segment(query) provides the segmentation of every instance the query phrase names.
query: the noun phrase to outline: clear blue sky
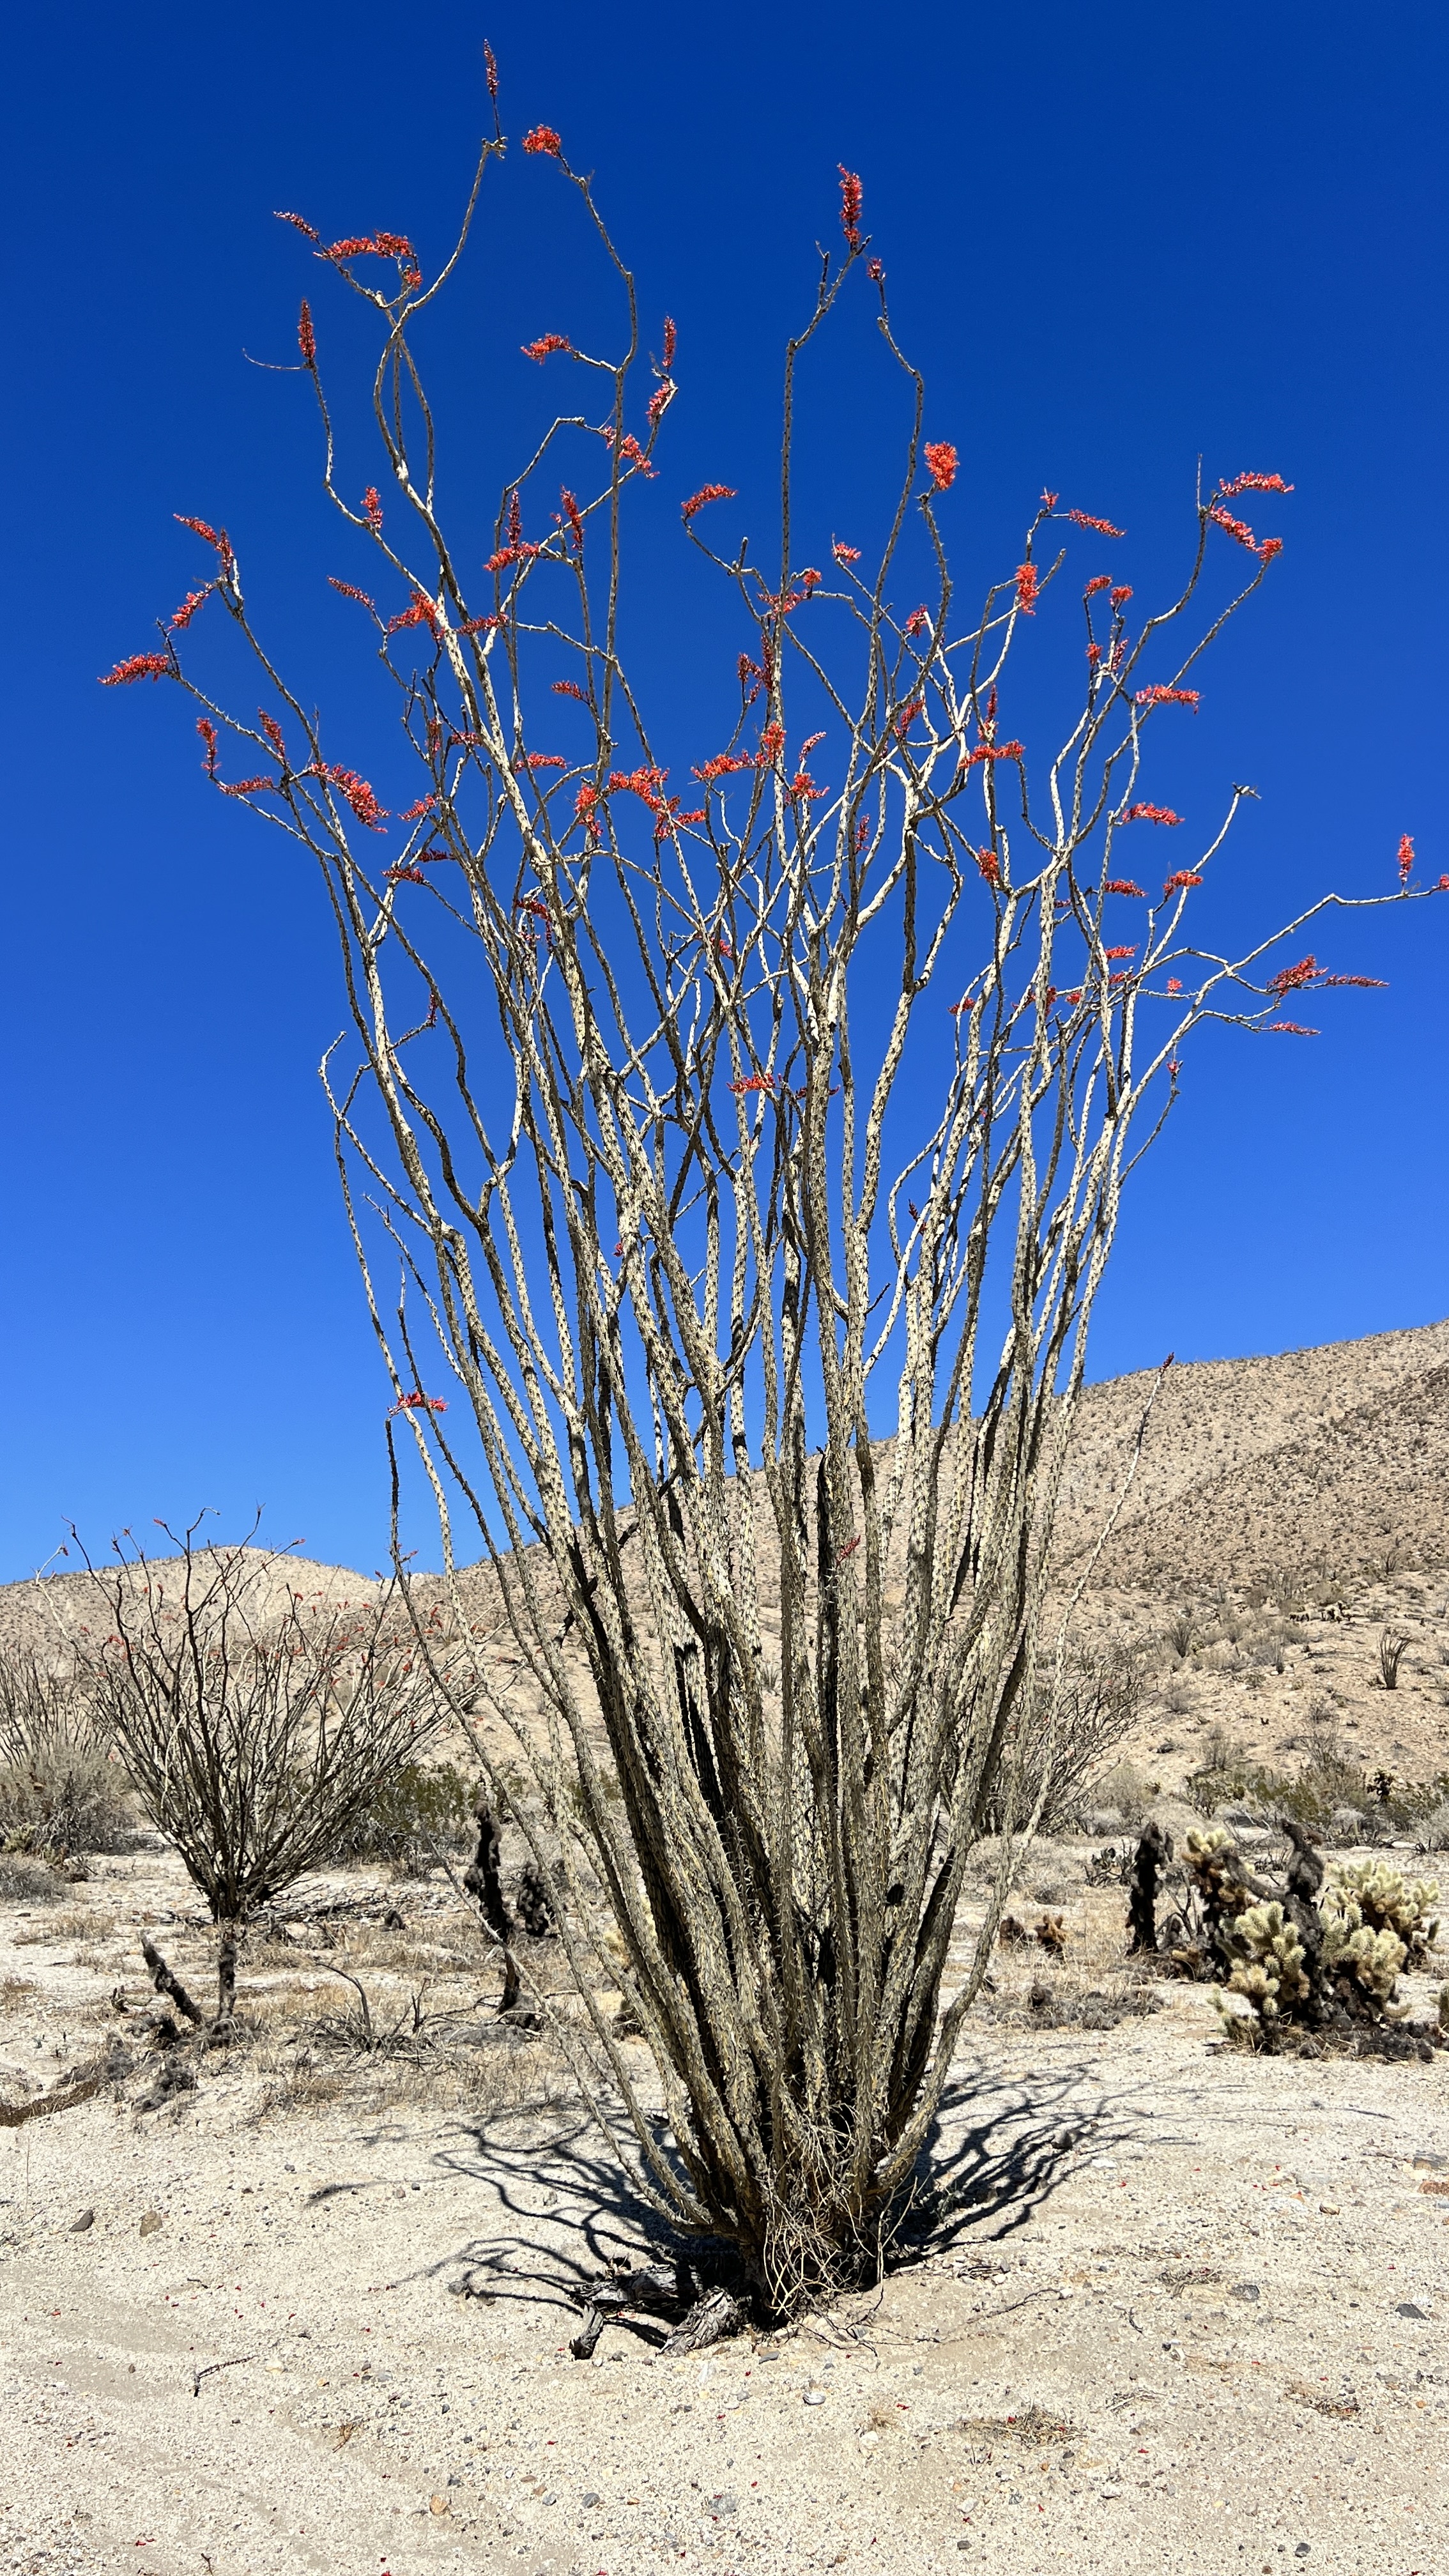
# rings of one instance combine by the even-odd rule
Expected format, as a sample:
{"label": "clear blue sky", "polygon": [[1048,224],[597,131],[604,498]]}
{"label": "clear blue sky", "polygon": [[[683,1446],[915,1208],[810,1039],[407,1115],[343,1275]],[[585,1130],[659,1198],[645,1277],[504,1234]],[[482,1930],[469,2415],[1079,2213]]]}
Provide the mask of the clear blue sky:
{"label": "clear blue sky", "polygon": [[[1445,297],[1444,121],[1449,18],[1434,5],[1081,8],[1061,0],[911,13],[789,5],[761,15],[458,6],[179,8],[84,6],[17,14],[8,34],[6,524],[3,1401],[0,1579],[27,1573],[77,1520],[94,1547],[119,1524],[214,1504],[322,1557],[373,1566],[385,1546],[384,1384],[346,1242],[315,1064],[343,1014],[319,890],[201,778],[188,714],[166,689],[100,693],[94,680],[201,576],[174,510],[226,521],[270,633],[344,697],[356,670],[321,576],[344,565],[317,486],[314,426],[298,381],[253,370],[243,356],[289,357],[298,295],[319,277],[272,209],[299,206],[327,232],[405,229],[435,258],[450,228],[482,122],[480,39],[498,50],[510,134],[546,117],[597,181],[653,315],[679,322],[681,387],[645,553],[658,570],[686,490],[726,479],[764,532],[782,330],[799,315],[836,208],[836,162],[858,168],[902,333],[929,370],[931,434],[954,437],[964,461],[954,533],[969,572],[1008,569],[1041,485],[1128,525],[1127,578],[1164,581],[1185,533],[1195,471],[1281,470],[1297,487],[1272,520],[1289,542],[1250,624],[1217,659],[1170,800],[1205,813],[1233,777],[1259,786],[1223,885],[1236,917],[1265,925],[1319,888],[1383,890],[1405,829],[1431,877],[1449,869],[1443,798]],[[1426,906],[1322,934],[1324,962],[1388,976],[1391,990],[1326,999],[1317,1043],[1210,1041],[1193,1052],[1183,1106],[1132,1197],[1094,1345],[1094,1371],[1305,1344],[1429,1320],[1447,1311],[1443,1065],[1449,912]],[[479,235],[443,372],[461,484],[476,448],[490,497],[543,397],[516,344],[589,304],[574,241],[515,152]],[[848,331],[823,391],[859,421],[862,457],[895,415]],[[642,646],[644,688],[686,710],[685,612]],[[339,297],[319,293],[318,325],[346,347]],[[831,511],[852,506],[850,457],[832,467]]]}

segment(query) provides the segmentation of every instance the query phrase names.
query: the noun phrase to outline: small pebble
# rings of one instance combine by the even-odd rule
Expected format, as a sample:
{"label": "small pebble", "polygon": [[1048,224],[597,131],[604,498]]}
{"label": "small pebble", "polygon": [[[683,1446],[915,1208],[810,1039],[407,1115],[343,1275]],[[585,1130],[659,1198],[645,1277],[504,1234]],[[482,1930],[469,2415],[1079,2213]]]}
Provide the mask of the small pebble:
{"label": "small pebble", "polygon": [[804,2393],[803,2402],[808,2406],[815,2406],[822,2405],[825,2401],[825,2392],[821,2390],[808,2390]]}
{"label": "small pebble", "polygon": [[71,2223],[70,2232],[81,2233],[88,2231],[95,2222],[95,2208],[86,2208]]}

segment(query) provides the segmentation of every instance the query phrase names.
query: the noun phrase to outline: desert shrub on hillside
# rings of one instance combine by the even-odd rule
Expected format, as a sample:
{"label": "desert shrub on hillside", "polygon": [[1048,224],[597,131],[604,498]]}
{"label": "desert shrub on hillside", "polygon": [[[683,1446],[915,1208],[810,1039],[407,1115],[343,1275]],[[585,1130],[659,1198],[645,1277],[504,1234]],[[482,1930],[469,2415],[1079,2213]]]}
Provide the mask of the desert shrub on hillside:
{"label": "desert shrub on hillside", "polygon": [[477,1785],[466,1780],[453,1764],[409,1761],[379,1780],[365,1804],[356,1809],[337,1835],[335,1857],[352,1861],[383,1861],[409,1875],[426,1866],[436,1848],[457,1849],[470,1839],[479,1797]]}
{"label": "desert shrub on hillside", "polygon": [[0,1849],[58,1861],[72,1855],[121,1847],[134,1820],[134,1802],[124,1768],[105,1738],[82,1680],[73,1669],[55,1670],[32,1652],[13,1651],[0,1655]]}

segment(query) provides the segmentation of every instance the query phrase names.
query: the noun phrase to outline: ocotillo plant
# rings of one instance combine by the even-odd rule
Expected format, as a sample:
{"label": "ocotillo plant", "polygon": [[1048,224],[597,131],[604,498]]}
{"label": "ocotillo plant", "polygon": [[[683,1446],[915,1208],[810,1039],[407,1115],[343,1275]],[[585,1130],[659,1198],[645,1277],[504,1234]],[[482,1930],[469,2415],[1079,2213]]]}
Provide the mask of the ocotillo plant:
{"label": "ocotillo plant", "polygon": [[[1177,595],[1132,626],[1129,583],[1097,567],[1122,533],[1102,516],[1042,494],[1016,562],[963,617],[947,561],[960,461],[895,333],[855,174],[841,173],[841,236],[786,353],[778,552],[705,546],[737,496],[721,480],[682,499],[682,532],[731,586],[743,644],[727,738],[699,730],[682,794],[623,657],[628,542],[679,392],[674,325],[665,322],[644,395],[636,282],[553,128],[525,134],[526,178],[574,190],[618,287],[621,331],[605,355],[545,328],[522,358],[568,369],[603,408],[557,417],[526,462],[504,471],[481,591],[438,507],[439,430],[414,345],[414,321],[456,271],[489,169],[505,154],[495,112],[460,238],[434,277],[402,234],[306,242],[376,316],[378,482],[353,502],[339,483],[319,334],[303,303],[299,363],[320,404],[330,500],[377,564],[372,588],[337,582],[373,625],[417,786],[390,815],[335,718],[315,716],[252,620],[229,535],[198,520],[211,578],[112,680],[168,676],[197,698],[206,773],[316,859],[335,909],[356,1060],[328,1058],[340,1163],[376,1328],[440,1513],[445,1574],[483,1550],[520,1691],[492,1686],[543,1803],[517,1802],[586,2003],[599,2108],[658,2207],[681,2228],[729,2237],[775,2308],[874,2263],[932,2127],[962,2021],[982,1978],[1009,1865],[970,1963],[947,1975],[967,1860],[989,1817],[1013,1848],[1051,1775],[1051,1722],[1012,1725],[1024,1696],[1065,1665],[1040,1643],[1053,1511],[1125,1174],[1171,1106],[1184,1042],[1205,1018],[1286,1032],[1289,995],[1362,978],[1202,948],[1190,912],[1245,794],[1149,893],[1142,845],[1183,836],[1148,780],[1198,700],[1198,660],[1281,551],[1236,516],[1243,493],[1285,494],[1278,473],[1240,473],[1196,501]],[[796,450],[799,370],[847,293],[869,296],[907,420],[879,559],[815,527]],[[1033,757],[1011,723],[1009,658],[1070,586],[1085,659],[1059,750]],[[227,713],[180,658],[207,596],[254,650],[266,704],[257,721]],[[658,2069],[673,2145],[647,2116],[600,1992],[619,1982]],[[396,1307],[377,1282],[380,1250],[405,1283]]]}

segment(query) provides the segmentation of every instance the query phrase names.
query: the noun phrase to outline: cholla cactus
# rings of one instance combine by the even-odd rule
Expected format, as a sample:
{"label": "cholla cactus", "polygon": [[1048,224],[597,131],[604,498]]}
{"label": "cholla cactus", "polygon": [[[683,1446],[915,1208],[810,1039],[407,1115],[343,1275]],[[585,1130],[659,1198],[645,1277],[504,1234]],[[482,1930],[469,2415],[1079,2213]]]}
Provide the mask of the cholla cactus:
{"label": "cholla cactus", "polygon": [[1440,1897],[1439,1883],[1427,1880],[1407,1881],[1402,1873],[1380,1859],[1334,1865],[1323,1901],[1326,1922],[1340,1918],[1355,1930],[1362,1924],[1374,1931],[1394,1934],[1411,1963],[1421,1963],[1438,1937],[1439,1921],[1430,1911]]}
{"label": "cholla cactus", "polygon": [[1326,1969],[1337,1976],[1350,1975],[1366,1997],[1388,2017],[1400,2017],[1409,2007],[1393,2008],[1395,1984],[1406,1957],[1405,1944],[1388,1928],[1376,1931],[1366,1925],[1351,1926],[1344,1918],[1326,1924],[1323,1956]]}
{"label": "cholla cactus", "polygon": [[1244,1884],[1241,1858],[1229,1832],[1221,1826],[1188,1829],[1183,1846],[1187,1866],[1197,1880],[1210,1920],[1239,1917],[1252,1905],[1252,1891]]}
{"label": "cholla cactus", "polygon": [[1277,2021],[1285,2007],[1290,2011],[1311,1992],[1304,1945],[1297,1928],[1279,1901],[1248,1905],[1239,1913],[1228,1937],[1235,1959],[1226,1991],[1243,1996],[1264,2023]]}

